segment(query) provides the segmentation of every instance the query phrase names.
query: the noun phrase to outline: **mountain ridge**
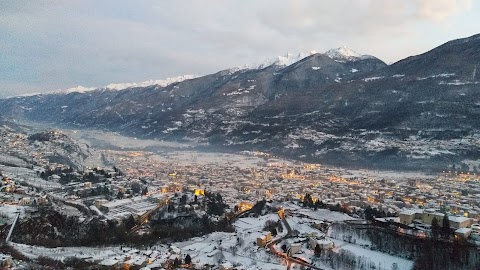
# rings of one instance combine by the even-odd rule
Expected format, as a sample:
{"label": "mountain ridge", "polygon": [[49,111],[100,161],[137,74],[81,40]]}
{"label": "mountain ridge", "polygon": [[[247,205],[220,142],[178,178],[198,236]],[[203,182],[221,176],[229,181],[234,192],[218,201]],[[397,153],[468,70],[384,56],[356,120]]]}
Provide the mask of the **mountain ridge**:
{"label": "mountain ridge", "polygon": [[438,170],[461,164],[475,166],[479,154],[480,101],[480,85],[472,74],[472,67],[480,62],[480,39],[474,38],[445,43],[423,54],[407,58],[389,66],[377,58],[346,54],[355,61],[338,61],[324,54],[313,54],[287,66],[269,66],[259,69],[233,69],[169,84],[164,87],[150,86],[114,91],[98,91],[57,95],[22,97],[0,100],[0,115],[81,128],[94,128],[117,131],[130,136],[171,140],[204,142],[213,147],[233,150],[260,150],[307,161],[328,163],[334,165],[397,169],[419,169]]}

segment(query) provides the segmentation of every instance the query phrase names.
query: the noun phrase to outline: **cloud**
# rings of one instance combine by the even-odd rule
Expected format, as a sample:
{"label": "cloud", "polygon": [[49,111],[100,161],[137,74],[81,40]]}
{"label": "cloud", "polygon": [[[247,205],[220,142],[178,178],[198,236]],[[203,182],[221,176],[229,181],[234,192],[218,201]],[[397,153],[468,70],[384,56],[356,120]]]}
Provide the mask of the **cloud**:
{"label": "cloud", "polygon": [[455,15],[462,12],[471,10],[472,6],[472,0],[417,0],[417,14],[420,18],[432,21],[438,22],[443,20],[450,16]]}

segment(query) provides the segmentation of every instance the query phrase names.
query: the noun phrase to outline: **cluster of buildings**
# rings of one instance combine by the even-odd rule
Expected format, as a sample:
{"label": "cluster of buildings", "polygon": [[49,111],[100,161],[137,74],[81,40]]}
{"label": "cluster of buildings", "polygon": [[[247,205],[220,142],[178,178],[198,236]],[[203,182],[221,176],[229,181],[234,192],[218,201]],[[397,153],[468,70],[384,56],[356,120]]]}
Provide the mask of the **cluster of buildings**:
{"label": "cluster of buildings", "polygon": [[0,180],[0,203],[3,204],[13,205],[28,206],[35,205],[40,206],[49,204],[49,200],[45,194],[41,194],[36,192],[31,188],[23,186],[19,183],[11,179],[7,176],[0,176],[3,180]]}
{"label": "cluster of buildings", "polygon": [[[0,193],[0,202],[24,205],[40,205],[49,203],[49,196],[56,199],[81,203],[87,202],[94,207],[93,211],[97,211],[110,218],[120,218],[131,215],[139,217],[164,202],[175,193],[187,192],[197,196],[204,196],[206,191],[222,193],[223,201],[233,209],[235,205],[239,211],[251,208],[254,203],[262,199],[281,201],[302,200],[307,192],[313,200],[332,206],[340,206],[353,212],[360,213],[369,206],[387,214],[401,217],[401,224],[411,224],[418,220],[427,225],[431,224],[430,216],[440,217],[443,213],[447,213],[453,228],[471,228],[470,234],[475,235],[477,231],[470,227],[479,223],[480,213],[480,176],[472,173],[446,172],[438,175],[387,173],[326,167],[318,164],[309,164],[278,159],[265,153],[249,152],[243,153],[244,164],[229,162],[227,154],[222,162],[202,158],[201,154],[192,152],[191,158],[182,162],[177,159],[174,153],[160,153],[102,150],[101,154],[103,159],[115,165],[117,169],[86,169],[82,172],[96,181],[82,179],[82,175],[77,175],[80,180],[65,184],[60,184],[61,174],[50,175],[46,181],[54,186],[45,193],[28,192],[26,188],[6,177],[1,180]],[[20,166],[28,166],[27,160],[37,168],[57,166],[60,172],[64,165],[51,163],[48,153],[56,151],[42,141],[29,142],[27,135],[6,131],[0,142],[9,152],[10,162]],[[431,214],[428,209],[437,209]],[[222,159],[222,154],[218,154],[217,158]]]}
{"label": "cluster of buildings", "polygon": [[437,209],[437,212],[447,213],[452,223],[452,228],[462,228],[477,223],[480,216],[480,176],[472,173],[446,172],[438,175],[389,173],[359,170],[355,171],[322,166],[318,164],[307,164],[282,160],[262,155],[252,166],[242,167],[205,161],[197,162],[197,158],[192,158],[191,162],[180,162],[174,159],[155,157],[153,153],[141,152],[115,152],[107,151],[106,156],[115,160],[120,168],[129,170],[133,177],[144,179],[152,186],[163,192],[180,192],[189,191],[197,193],[204,190],[221,193],[225,201],[231,206],[253,203],[263,198],[279,201],[302,200],[307,192],[314,201],[318,200],[327,205],[338,205],[353,212],[357,212],[370,207],[389,215],[397,216],[410,210],[416,213],[429,211],[425,209]]}
{"label": "cluster of buildings", "polygon": [[[399,222],[404,225],[410,225],[410,226],[431,231],[434,220],[436,220],[439,227],[444,225],[442,224],[446,214],[440,212],[436,209],[413,209],[411,210],[407,210],[400,212],[399,217]],[[472,236],[475,239],[480,240],[480,224],[476,223],[474,219],[463,216],[453,216],[447,215],[449,226],[451,229],[455,230],[455,237],[465,240]]]}

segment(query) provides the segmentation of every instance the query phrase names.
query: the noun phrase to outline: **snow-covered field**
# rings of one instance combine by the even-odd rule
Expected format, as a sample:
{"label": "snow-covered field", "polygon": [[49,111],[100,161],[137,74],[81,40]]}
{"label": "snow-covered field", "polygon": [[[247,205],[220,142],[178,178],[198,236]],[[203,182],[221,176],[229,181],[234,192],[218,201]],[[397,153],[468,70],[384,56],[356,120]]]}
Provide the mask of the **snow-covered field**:
{"label": "snow-covered field", "polygon": [[371,250],[367,248],[364,248],[356,244],[352,244],[339,240],[332,240],[335,245],[334,252],[338,252],[343,249],[343,250],[347,250],[353,252],[357,256],[361,256],[367,258],[373,262],[378,266],[380,266],[386,269],[392,269],[392,265],[395,263],[398,267],[399,270],[408,270],[412,269],[413,261],[393,256],[380,252]]}

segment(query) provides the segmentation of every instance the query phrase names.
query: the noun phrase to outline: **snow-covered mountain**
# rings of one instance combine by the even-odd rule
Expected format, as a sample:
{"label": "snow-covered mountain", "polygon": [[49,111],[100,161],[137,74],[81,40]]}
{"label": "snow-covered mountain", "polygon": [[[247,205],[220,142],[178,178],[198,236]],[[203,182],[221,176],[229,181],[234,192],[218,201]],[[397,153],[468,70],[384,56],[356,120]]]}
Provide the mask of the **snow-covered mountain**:
{"label": "snow-covered mountain", "polygon": [[322,53],[311,52],[274,58],[247,69],[231,69],[161,87],[151,86],[162,82],[150,81],[144,84],[127,84],[110,86],[114,89],[137,88],[120,91],[104,91],[23,97],[0,100],[0,113],[6,118],[22,118],[34,121],[53,123],[78,128],[100,128],[138,137],[172,140],[206,142],[213,146],[247,150],[262,150],[305,160],[339,165],[413,169],[424,168],[444,169],[453,164],[480,159],[479,141],[480,135],[480,86],[476,69],[480,61],[480,39],[478,35],[471,38],[449,42],[421,55],[409,57],[389,66],[375,57],[362,55],[344,47]]}
{"label": "snow-covered mountain", "polygon": [[250,65],[246,65],[247,68],[254,69],[262,69],[267,67],[272,66],[286,67],[299,61],[307,57],[318,53],[317,51],[313,50],[311,51],[298,53],[298,54],[287,53],[286,55],[282,56],[278,56],[265,59],[263,62],[255,64]]}
{"label": "snow-covered mountain", "polygon": [[54,93],[60,93],[58,94],[64,93],[64,94],[77,92],[79,93],[83,93],[97,89],[96,87],[92,87],[76,86],[78,87],[69,88],[67,89],[54,91]]}
{"label": "snow-covered mountain", "polygon": [[326,55],[332,59],[336,60],[345,61],[352,61],[362,59],[360,60],[374,58],[373,56],[369,55],[363,55],[345,46],[342,46],[342,47],[331,49],[325,52]]}
{"label": "snow-covered mountain", "polygon": [[[47,94],[58,94],[79,93],[83,93],[96,90],[122,90],[132,88],[136,88],[152,86],[165,87],[171,84],[200,77],[195,75],[180,75],[182,76],[172,77],[160,80],[150,80],[142,82],[116,83],[111,83],[105,86],[99,87],[92,87],[78,86],[66,89],[63,89],[47,92]],[[282,56],[270,57],[261,62],[252,64],[247,64],[241,67],[232,68],[227,70],[231,74],[241,70],[262,69],[267,67],[274,66],[281,68],[287,67],[308,57],[320,53],[316,50],[312,50],[299,53],[298,54],[288,53]],[[362,55],[345,46],[338,48],[329,50],[324,54],[334,60],[343,61],[352,61],[376,58],[369,55]],[[42,94],[40,93],[36,93],[32,94],[25,94],[19,96],[32,96]]]}
{"label": "snow-covered mountain", "polygon": [[197,78],[195,77],[199,77],[195,75],[184,75],[180,76],[168,78],[161,80],[150,80],[138,83],[113,83],[106,86],[103,88],[110,90],[123,90],[129,88],[144,87],[151,86],[155,85],[161,87],[165,87],[173,83],[181,82],[187,80]]}
{"label": "snow-covered mountain", "polygon": [[[137,83],[133,82],[129,83],[112,83],[102,87],[89,87],[79,86],[66,89],[59,90],[55,90],[47,93],[52,94],[58,94],[79,93],[83,93],[91,91],[103,89],[104,90],[122,90],[130,88],[136,88],[152,86],[165,87],[171,84],[180,82],[191,79],[199,77],[195,75],[182,75],[175,77],[168,78],[161,80],[150,80],[142,82]],[[39,95],[37,94],[29,94],[32,95]],[[27,94],[23,96],[28,96]]]}
{"label": "snow-covered mountain", "polygon": [[[281,67],[287,67],[304,59],[313,55],[320,54],[317,50],[308,51],[297,53],[299,54],[288,53],[282,56],[271,57],[264,60],[264,61],[251,64],[247,64],[240,68],[234,69],[235,71],[247,69],[261,69],[272,66]],[[352,61],[370,59],[376,59],[374,56],[361,54],[343,45],[342,47],[331,49],[324,53],[327,56],[334,60],[341,61]]]}

